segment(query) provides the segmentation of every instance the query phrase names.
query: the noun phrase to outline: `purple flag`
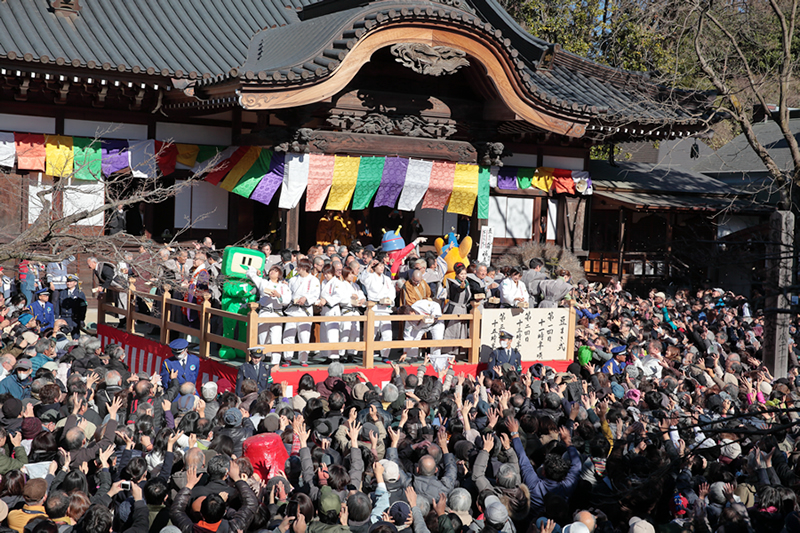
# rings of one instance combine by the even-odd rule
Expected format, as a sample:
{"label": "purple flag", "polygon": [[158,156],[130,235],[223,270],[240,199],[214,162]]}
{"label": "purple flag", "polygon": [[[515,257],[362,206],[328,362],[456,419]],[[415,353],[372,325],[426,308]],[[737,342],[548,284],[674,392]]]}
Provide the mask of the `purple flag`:
{"label": "purple flag", "polygon": [[374,207],[395,207],[399,197],[402,192],[409,163],[408,159],[397,157],[387,157],[384,165],[381,183],[376,195],[374,203]]}
{"label": "purple flag", "polygon": [[505,190],[518,190],[517,177],[517,167],[502,166],[498,170],[497,185],[498,189]]}
{"label": "purple flag", "polygon": [[270,204],[274,195],[280,187],[283,180],[285,164],[284,152],[274,152],[271,158],[269,170],[258,184],[249,198],[260,202],[266,205]]}
{"label": "purple flag", "polygon": [[105,176],[109,176],[113,173],[129,167],[128,141],[124,140],[102,140],[101,149],[102,172]]}

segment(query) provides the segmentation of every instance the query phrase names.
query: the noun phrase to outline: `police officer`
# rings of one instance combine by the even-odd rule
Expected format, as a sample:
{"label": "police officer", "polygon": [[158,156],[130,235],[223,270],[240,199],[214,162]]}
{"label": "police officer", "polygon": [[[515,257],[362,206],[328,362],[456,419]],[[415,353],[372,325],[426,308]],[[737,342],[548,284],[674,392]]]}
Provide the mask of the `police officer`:
{"label": "police officer", "polygon": [[56,291],[56,298],[59,302],[60,318],[64,319],[67,323],[73,338],[78,338],[80,335],[80,327],[85,319],[87,308],[87,303],[85,294],[78,287],[79,278],[75,275],[68,275],[65,289],[60,289]]}
{"label": "police officer", "polygon": [[193,354],[188,353],[188,343],[185,339],[179,338],[171,342],[169,346],[172,351],[172,357],[164,361],[161,372],[162,384],[165,389],[170,385],[170,371],[178,371],[177,381],[180,385],[187,381],[196,384],[199,371],[199,357]]}
{"label": "police officer", "polygon": [[492,352],[489,359],[486,374],[493,379],[500,377],[494,370],[495,367],[501,367],[505,364],[509,364],[514,369],[520,373],[522,369],[521,364],[521,355],[519,351],[511,346],[513,335],[506,330],[501,330],[499,335],[500,343],[500,347]]}
{"label": "police officer", "polygon": [[37,299],[30,306],[32,312],[39,324],[42,331],[53,328],[55,320],[54,305],[49,301],[50,297],[49,289],[43,288],[36,291],[35,295]]}
{"label": "police officer", "polygon": [[258,393],[263,392],[272,381],[271,374],[271,365],[265,363],[264,361],[266,350],[261,347],[254,347],[249,349],[250,358],[250,362],[243,363],[240,367],[237,375],[236,388],[236,394],[241,397],[241,388],[242,382],[246,379],[252,379],[257,383]]}

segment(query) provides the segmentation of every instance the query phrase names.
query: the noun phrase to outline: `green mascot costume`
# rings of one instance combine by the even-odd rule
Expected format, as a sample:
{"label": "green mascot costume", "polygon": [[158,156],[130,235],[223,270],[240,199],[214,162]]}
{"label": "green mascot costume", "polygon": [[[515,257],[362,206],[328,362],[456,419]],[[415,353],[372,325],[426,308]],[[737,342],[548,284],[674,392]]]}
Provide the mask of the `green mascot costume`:
{"label": "green mascot costume", "polygon": [[[228,247],[224,249],[221,273],[226,279],[222,289],[221,307],[225,311],[245,315],[248,311],[248,304],[257,300],[255,287],[247,279],[247,271],[252,268],[257,270],[260,276],[266,261],[265,255],[260,251],[239,247]],[[246,323],[235,319],[225,318],[223,322],[223,337],[246,342]],[[244,358],[244,352],[227,346],[221,346],[219,356],[224,359]]]}

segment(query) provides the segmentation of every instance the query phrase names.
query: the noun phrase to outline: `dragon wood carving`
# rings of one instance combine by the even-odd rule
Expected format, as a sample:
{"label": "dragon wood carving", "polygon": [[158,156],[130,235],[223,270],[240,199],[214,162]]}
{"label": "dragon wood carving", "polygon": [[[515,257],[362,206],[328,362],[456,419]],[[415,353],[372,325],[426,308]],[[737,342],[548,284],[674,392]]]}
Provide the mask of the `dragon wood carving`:
{"label": "dragon wood carving", "polygon": [[419,74],[434,76],[449,75],[470,64],[464,51],[443,46],[432,47],[422,43],[400,43],[392,46],[390,50],[397,62]]}

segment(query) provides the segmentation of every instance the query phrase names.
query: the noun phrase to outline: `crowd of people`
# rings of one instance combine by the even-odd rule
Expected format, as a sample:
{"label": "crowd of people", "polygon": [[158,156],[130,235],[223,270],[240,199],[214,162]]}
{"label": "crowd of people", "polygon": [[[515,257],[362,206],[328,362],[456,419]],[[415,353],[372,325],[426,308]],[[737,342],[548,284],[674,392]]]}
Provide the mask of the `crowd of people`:
{"label": "crowd of people", "polygon": [[[789,344],[790,368],[786,377],[774,377],[763,364],[764,318],[746,299],[718,289],[632,295],[615,282],[604,286],[576,283],[554,274],[540,278],[570,285],[566,295],[577,311],[575,359],[563,373],[540,363],[527,366],[512,345],[512,335],[505,331],[488,367],[473,375],[455,374],[451,367],[432,369],[428,353],[420,366],[392,362],[392,376],[386,384],[371,383],[362,372],[346,372],[341,362],[332,361],[323,381],[305,373],[290,393],[286,384],[273,382],[268,350],[254,348],[235,385],[224,379],[199,384],[186,372],[186,340],[172,342],[173,356],[157,376],[129,372],[122,348],[73,331],[62,317],[44,329],[27,309],[1,299],[3,341],[0,363],[0,524],[19,533],[147,533],[396,533],[410,528],[414,533],[642,533],[659,531],[792,532],[800,530],[796,410],[798,366],[794,341]],[[270,432],[279,436],[289,459],[264,474],[243,451],[247,440]],[[309,261],[280,258],[281,276],[315,270],[316,256],[328,256],[323,275],[337,270],[336,253],[324,250]],[[534,268],[486,283],[488,291],[534,276]],[[381,280],[381,262],[367,255],[365,268]],[[406,283],[430,274],[427,262],[424,269],[409,268]],[[564,300],[555,292],[535,303],[553,306]],[[342,256],[340,268],[352,280],[353,270]],[[204,251],[197,249],[192,263],[202,264]]]}

